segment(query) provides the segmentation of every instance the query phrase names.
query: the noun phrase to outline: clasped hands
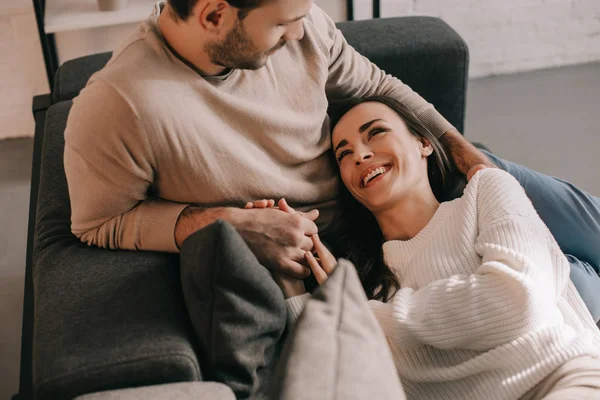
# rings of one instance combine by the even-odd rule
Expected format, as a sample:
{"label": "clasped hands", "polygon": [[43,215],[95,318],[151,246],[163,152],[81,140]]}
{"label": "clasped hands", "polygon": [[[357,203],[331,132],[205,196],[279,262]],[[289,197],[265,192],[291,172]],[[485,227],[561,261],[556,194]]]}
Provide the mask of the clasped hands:
{"label": "clasped hands", "polygon": [[[304,263],[297,263],[303,266],[305,273],[304,277],[308,276],[311,271],[319,284],[323,284],[336,267],[337,261],[333,255],[321,241],[317,232],[309,230],[309,232],[315,232],[304,235],[312,242],[309,246],[305,241],[301,246],[304,250]],[[318,216],[318,210],[312,210],[306,213],[295,210],[287,204],[286,200],[282,198],[276,205],[275,200],[269,199],[265,199],[246,203],[243,209],[267,209],[265,208],[277,209],[283,212],[296,215],[314,222]],[[281,268],[273,267],[272,272],[275,281],[282,290],[286,298],[292,297],[306,293],[303,281],[291,275]],[[307,265],[309,269],[305,269]]]}

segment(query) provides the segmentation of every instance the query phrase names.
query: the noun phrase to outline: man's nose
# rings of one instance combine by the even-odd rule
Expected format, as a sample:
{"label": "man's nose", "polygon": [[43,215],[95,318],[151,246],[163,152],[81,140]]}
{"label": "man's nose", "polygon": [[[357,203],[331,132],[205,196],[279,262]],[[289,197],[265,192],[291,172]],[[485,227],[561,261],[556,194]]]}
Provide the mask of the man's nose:
{"label": "man's nose", "polygon": [[299,20],[289,25],[287,30],[283,37],[283,39],[287,41],[292,40],[301,40],[305,34],[303,24],[301,20]]}

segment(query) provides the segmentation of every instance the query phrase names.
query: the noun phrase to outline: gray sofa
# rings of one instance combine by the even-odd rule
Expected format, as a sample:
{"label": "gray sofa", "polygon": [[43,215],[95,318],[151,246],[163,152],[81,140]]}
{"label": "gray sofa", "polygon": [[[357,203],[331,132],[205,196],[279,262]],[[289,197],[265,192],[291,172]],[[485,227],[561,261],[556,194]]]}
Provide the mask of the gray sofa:
{"label": "gray sofa", "polygon": [[[92,74],[108,62],[110,54],[100,54],[67,62],[58,70],[52,94],[34,98],[35,131],[23,328],[20,392],[14,397],[20,399],[70,399],[87,393],[169,383],[203,381],[203,373],[197,350],[198,346],[189,318],[181,288],[178,255],[149,252],[113,251],[89,247],[79,242],[70,232],[70,207],[63,165],[64,130],[71,103]],[[468,47],[457,33],[440,19],[427,17],[403,17],[338,24],[349,43],[383,69],[401,79],[433,104],[450,122],[463,132],[468,65]]]}

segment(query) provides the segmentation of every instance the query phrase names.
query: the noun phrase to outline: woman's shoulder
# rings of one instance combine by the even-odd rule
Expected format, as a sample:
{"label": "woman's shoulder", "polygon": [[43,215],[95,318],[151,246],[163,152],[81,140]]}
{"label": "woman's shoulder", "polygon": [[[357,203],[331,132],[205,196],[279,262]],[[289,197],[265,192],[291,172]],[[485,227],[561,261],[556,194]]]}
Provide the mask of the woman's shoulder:
{"label": "woman's shoulder", "polygon": [[516,179],[508,173],[498,168],[486,168],[477,172],[472,178],[465,190],[465,196],[471,196],[478,210],[479,216],[487,220],[494,220],[498,218],[513,216],[517,216],[531,218],[536,216],[537,214],[533,206],[524,189]]}
{"label": "woman's shoulder", "polygon": [[465,194],[472,192],[482,194],[495,194],[499,195],[504,194],[508,191],[518,190],[521,194],[524,190],[518,181],[511,175],[507,172],[499,168],[485,168],[475,173],[475,174],[468,183],[465,189]]}

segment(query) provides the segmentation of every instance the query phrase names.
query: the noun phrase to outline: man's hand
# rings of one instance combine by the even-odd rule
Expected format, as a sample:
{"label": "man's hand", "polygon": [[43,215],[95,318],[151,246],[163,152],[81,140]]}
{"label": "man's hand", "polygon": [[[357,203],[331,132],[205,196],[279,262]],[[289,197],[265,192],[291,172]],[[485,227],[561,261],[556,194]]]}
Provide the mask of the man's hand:
{"label": "man's hand", "polygon": [[467,176],[467,181],[471,178],[477,170],[487,167],[490,168],[497,168],[485,155],[469,142],[456,130],[452,129],[445,133],[440,139],[441,142],[452,158],[460,172]]}
{"label": "man's hand", "polygon": [[466,177],[467,177],[467,181],[470,181],[473,176],[480,170],[487,168],[487,166],[482,164],[477,164],[479,165],[476,165],[469,170]]}
{"label": "man's hand", "polygon": [[[288,298],[300,295],[306,293],[304,282],[300,279],[288,276],[287,274],[274,270],[273,273],[273,278],[283,292],[285,298]],[[275,207],[275,201],[271,199],[265,199],[246,203],[243,209],[270,208],[276,208],[286,213],[303,215],[302,213],[295,210],[287,204],[287,202],[282,198],[278,203],[278,207]],[[306,254],[311,254],[310,251],[305,251],[305,262],[310,261],[306,258]],[[317,234],[311,236],[313,243],[315,243],[315,238]]]}
{"label": "man's hand", "polygon": [[314,222],[320,214],[316,209],[306,213],[296,212],[282,199],[279,203],[279,208],[270,207],[275,201],[263,200],[247,204],[246,209],[234,208],[203,208],[189,205],[181,214],[175,228],[175,238],[178,248],[188,236],[219,219],[229,222],[236,228],[255,255],[261,264],[273,271],[292,278],[301,279],[306,278],[311,272],[305,264],[304,252],[313,249],[313,244],[310,236],[318,232],[318,228]]}
{"label": "man's hand", "polygon": [[318,232],[317,226],[314,222],[318,217],[319,213],[317,209],[306,213],[295,212],[283,199],[279,201],[278,208],[273,207],[275,201],[267,200],[246,204],[245,208],[232,219],[232,223],[240,233],[259,261],[280,278],[303,279],[309,275],[310,271],[305,264],[305,252],[313,249],[313,243],[310,236]]}

